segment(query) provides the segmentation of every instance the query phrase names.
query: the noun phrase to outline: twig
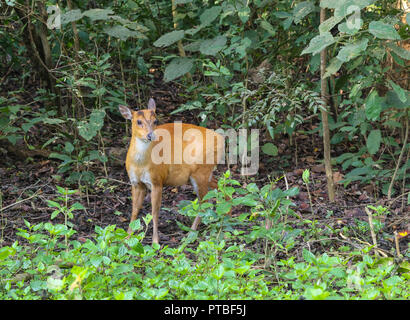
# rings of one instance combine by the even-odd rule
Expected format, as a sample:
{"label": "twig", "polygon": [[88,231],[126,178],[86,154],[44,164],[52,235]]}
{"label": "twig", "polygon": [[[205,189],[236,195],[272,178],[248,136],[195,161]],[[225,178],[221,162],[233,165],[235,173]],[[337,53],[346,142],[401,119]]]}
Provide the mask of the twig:
{"label": "twig", "polygon": [[409,120],[407,116],[406,118],[406,126],[405,137],[403,143],[402,149],[399,156],[395,170],[391,180],[391,182],[388,189],[388,195],[387,193],[388,199],[389,200],[390,200],[394,182],[395,179],[402,160],[405,149],[406,149],[408,137],[409,127]]}
{"label": "twig", "polygon": [[29,200],[35,197],[39,194],[42,193],[42,190],[40,189],[37,191],[31,196],[25,199],[20,200],[16,202],[6,206],[1,209],[1,211],[3,211],[9,208],[21,203]]}
{"label": "twig", "polygon": [[[373,249],[374,251],[379,253],[384,257],[388,257],[389,254],[390,253],[382,249],[374,247]],[[371,246],[371,244],[365,241],[361,240],[357,238],[351,238],[353,239],[360,243],[364,244],[368,246]],[[350,239],[341,233],[343,232],[341,232],[338,234],[342,237],[341,238],[346,240],[348,239]],[[350,242],[351,245],[355,246],[353,242]]]}
{"label": "twig", "polygon": [[[377,242],[376,235],[374,231],[372,215],[371,211],[366,207],[365,206],[365,210],[368,216],[369,223],[370,229],[372,240],[373,243],[375,248],[377,248]],[[377,250],[375,250],[376,255],[378,256],[379,254]]]}

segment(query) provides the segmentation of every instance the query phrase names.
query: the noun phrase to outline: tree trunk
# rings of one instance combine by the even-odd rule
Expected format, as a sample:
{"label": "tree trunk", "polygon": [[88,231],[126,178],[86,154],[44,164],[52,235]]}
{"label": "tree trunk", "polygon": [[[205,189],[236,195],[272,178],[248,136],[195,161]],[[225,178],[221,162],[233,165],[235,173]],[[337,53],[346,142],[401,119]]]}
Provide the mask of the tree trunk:
{"label": "tree trunk", "polygon": [[[327,179],[328,195],[330,202],[334,202],[335,198],[335,194],[333,176],[331,163],[330,148],[330,133],[328,121],[328,112],[321,110],[322,122],[323,135],[324,153],[324,158],[326,174]],[[325,104],[326,108],[328,108],[328,93],[327,82],[324,78],[326,67],[326,49],[323,49],[320,54],[320,60],[321,82],[321,97]],[[320,22],[323,23],[326,19],[326,9],[321,8],[320,13]]]}
{"label": "tree trunk", "polygon": [[56,83],[56,77],[52,74],[53,64],[50,45],[47,38],[48,30],[46,25],[47,17],[48,17],[44,1],[36,1],[38,12],[40,18],[36,25],[34,25],[31,18],[32,12],[32,7],[30,4],[29,0],[24,1],[19,1],[15,9],[16,12],[23,24],[23,31],[25,31],[28,36],[23,36],[23,41],[25,45],[34,69],[39,75],[41,79],[51,93],[55,94],[55,104],[59,109],[60,114],[61,112],[61,104],[59,90],[55,85]]}

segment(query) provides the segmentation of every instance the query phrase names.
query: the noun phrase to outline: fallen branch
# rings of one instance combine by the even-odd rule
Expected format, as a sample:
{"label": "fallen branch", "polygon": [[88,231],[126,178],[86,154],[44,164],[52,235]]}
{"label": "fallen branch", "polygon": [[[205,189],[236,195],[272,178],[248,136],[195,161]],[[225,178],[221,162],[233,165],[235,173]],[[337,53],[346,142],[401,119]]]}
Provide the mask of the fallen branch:
{"label": "fallen branch", "polygon": [[1,208],[0,207],[0,212],[2,212],[16,205],[29,200],[37,196],[42,193],[42,192],[41,188],[34,193],[34,194],[29,197],[25,199],[20,200],[16,202]]}
{"label": "fallen branch", "polygon": [[[365,206],[365,210],[368,216],[370,230],[373,244],[376,249],[377,247],[377,242],[376,235],[374,231],[372,215],[371,211],[366,207]],[[376,250],[374,250],[376,255],[379,255],[378,251]]]}

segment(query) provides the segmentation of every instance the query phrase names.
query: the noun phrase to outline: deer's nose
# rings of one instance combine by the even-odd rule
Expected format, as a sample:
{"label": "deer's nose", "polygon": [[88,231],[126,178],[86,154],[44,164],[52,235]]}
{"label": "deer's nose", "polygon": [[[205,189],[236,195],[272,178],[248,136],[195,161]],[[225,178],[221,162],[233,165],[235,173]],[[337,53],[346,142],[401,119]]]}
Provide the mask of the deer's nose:
{"label": "deer's nose", "polygon": [[147,140],[151,141],[155,140],[155,136],[153,132],[151,132],[147,134]]}

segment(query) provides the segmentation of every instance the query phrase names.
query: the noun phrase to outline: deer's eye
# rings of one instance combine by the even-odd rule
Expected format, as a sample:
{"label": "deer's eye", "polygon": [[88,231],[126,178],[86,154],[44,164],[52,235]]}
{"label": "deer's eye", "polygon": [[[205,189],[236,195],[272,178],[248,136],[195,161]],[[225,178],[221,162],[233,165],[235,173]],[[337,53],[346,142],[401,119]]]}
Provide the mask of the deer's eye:
{"label": "deer's eye", "polygon": [[142,121],[141,120],[137,120],[137,124],[141,126],[142,125]]}

